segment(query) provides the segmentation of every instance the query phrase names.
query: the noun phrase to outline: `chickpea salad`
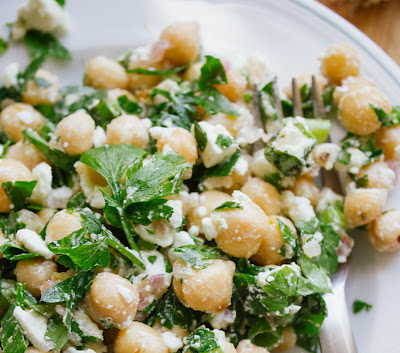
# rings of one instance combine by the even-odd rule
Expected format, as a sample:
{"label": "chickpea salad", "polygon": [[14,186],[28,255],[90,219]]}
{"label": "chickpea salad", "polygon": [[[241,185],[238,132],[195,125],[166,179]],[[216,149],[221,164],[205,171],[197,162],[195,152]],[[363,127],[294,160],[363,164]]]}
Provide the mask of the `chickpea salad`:
{"label": "chickpea salad", "polygon": [[[19,40],[26,44],[32,60],[23,70],[17,62],[4,67],[0,92],[0,315],[1,319],[0,342],[3,353],[85,352],[90,353],[173,353],[261,353],[289,351],[296,345],[314,353],[318,353],[318,333],[328,312],[322,294],[332,292],[331,278],[340,263],[346,262],[355,241],[347,233],[354,228],[365,229],[372,246],[382,253],[400,249],[400,210],[384,210],[387,194],[397,180],[392,166],[400,157],[400,106],[393,106],[372,80],[360,76],[360,62],[356,50],[345,44],[332,44],[320,57],[320,72],[314,73],[329,120],[316,116],[311,89],[311,73],[296,76],[304,116],[295,115],[291,88],[285,88],[278,94],[284,117],[280,118],[273,87],[275,78],[264,55],[222,59],[201,53],[200,27],[196,22],[176,22],[162,30],[157,40],[147,46],[124,51],[118,58],[96,56],[85,65],[83,85],[62,86],[57,74],[42,67],[48,59],[70,61],[71,55],[56,37],[68,30],[69,19],[59,0],[30,0],[18,10],[18,18],[11,28],[11,40],[0,42],[0,50]],[[317,181],[321,169],[340,172],[345,178],[344,196]],[[341,123],[348,133],[339,143],[328,142],[332,123]],[[357,312],[371,305],[357,301]]]}

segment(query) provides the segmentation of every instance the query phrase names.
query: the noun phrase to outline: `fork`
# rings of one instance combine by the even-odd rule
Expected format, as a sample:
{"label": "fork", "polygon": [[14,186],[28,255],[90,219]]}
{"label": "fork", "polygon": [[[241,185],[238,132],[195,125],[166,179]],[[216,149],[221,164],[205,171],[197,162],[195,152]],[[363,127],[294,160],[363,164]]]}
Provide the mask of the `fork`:
{"label": "fork", "polygon": [[[323,296],[326,303],[328,314],[323,323],[320,332],[320,347],[322,353],[357,353],[357,349],[354,340],[345,298],[345,285],[348,275],[350,267],[350,257],[345,264],[340,264],[337,271],[332,278],[332,293],[328,293]],[[312,77],[312,89],[313,111],[315,118],[325,119],[326,115],[320,90],[314,75]],[[335,171],[328,171],[321,168],[321,174],[323,185],[329,187],[335,191],[340,191],[341,187],[338,175]],[[301,99],[295,78],[292,79],[292,92],[295,115],[302,115],[301,103]],[[329,136],[327,141],[331,142],[331,136]]]}

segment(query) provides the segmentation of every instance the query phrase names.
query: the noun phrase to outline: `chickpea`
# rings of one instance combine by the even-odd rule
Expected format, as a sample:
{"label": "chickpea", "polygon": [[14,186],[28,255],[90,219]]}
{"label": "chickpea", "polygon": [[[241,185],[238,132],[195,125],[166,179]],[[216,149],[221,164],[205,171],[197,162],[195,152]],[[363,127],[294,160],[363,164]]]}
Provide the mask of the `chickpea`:
{"label": "chickpea", "polygon": [[86,84],[93,87],[101,89],[116,89],[114,88],[126,89],[128,86],[128,75],[125,69],[121,64],[114,60],[103,56],[98,56],[90,60],[86,68],[85,76]]}
{"label": "chickpea", "polygon": [[343,80],[342,85],[335,88],[333,95],[333,98],[337,105],[339,102],[341,97],[347,92],[351,90],[367,86],[373,87],[377,88],[376,85],[371,79],[363,77],[352,77],[352,76]]}
{"label": "chickpea", "polygon": [[201,45],[200,41],[199,24],[195,22],[177,22],[170,25],[163,30],[160,36],[160,41],[167,41],[168,46],[164,53],[164,61],[173,66],[182,66],[190,63],[196,60],[200,55],[200,51]]}
{"label": "chickpea", "polygon": [[[181,155],[189,164],[194,165],[198,157],[197,146],[197,142],[193,135],[188,131],[179,127],[175,127],[177,128],[173,128],[171,132],[160,136],[157,141],[156,147],[158,152],[162,153],[167,144],[170,149]],[[189,170],[184,173],[183,178],[188,180],[191,176],[191,170]]]}
{"label": "chickpea", "polygon": [[342,80],[350,76],[358,76],[360,69],[360,62],[358,54],[354,48],[347,44],[338,43],[333,45],[326,49],[322,56],[321,61],[321,73],[327,77],[329,81],[337,85],[341,84]]}
{"label": "chickpea", "polygon": [[395,173],[391,170],[388,164],[383,161],[376,161],[365,166],[361,169],[357,177],[362,178],[366,176],[368,177],[368,188],[382,188],[388,190],[392,189],[395,177]]}
{"label": "chickpea", "polygon": [[[255,263],[260,266],[273,265],[280,265],[288,258],[279,253],[280,250],[286,243],[282,235],[280,228],[278,224],[278,220],[279,220],[286,224],[291,230],[295,234],[297,233],[295,228],[293,224],[288,218],[280,216],[269,216],[269,221],[266,227],[266,232],[263,236],[261,244],[259,249],[256,254],[251,257],[251,260]],[[288,252],[287,256],[291,257]]]}
{"label": "chickpea", "polygon": [[118,145],[124,143],[134,145],[140,148],[147,149],[149,142],[149,134],[148,129],[149,127],[145,120],[143,120],[134,115],[122,115],[112,120],[107,126],[106,134],[107,136],[107,144],[114,144]]}
{"label": "chickpea", "polygon": [[242,340],[237,347],[237,353],[268,353],[267,349],[255,345],[248,339],[244,340]]}
{"label": "chickpea", "polygon": [[385,160],[400,160],[400,124],[389,127],[383,127],[377,132],[376,137],[377,146],[384,149]]}
{"label": "chickpea", "polygon": [[59,240],[67,236],[73,232],[82,228],[81,222],[82,220],[78,213],[67,213],[67,210],[62,210],[54,215],[50,220],[47,226],[46,231],[46,235],[45,239],[47,243]]}
{"label": "chickpea", "polygon": [[42,223],[42,224],[46,225],[51,218],[57,211],[56,209],[50,208],[42,208],[37,214],[37,216],[41,219]]}
{"label": "chickpea", "polygon": [[232,102],[236,102],[242,98],[244,94],[247,84],[246,78],[243,75],[239,70],[235,68],[231,68],[226,74],[227,82],[226,84],[219,84],[215,86],[218,90]]}
{"label": "chickpea", "polygon": [[70,115],[62,119],[57,126],[54,134],[50,143],[52,147],[58,147],[68,154],[71,155],[79,155],[93,147],[93,138],[95,127],[95,123],[91,116],[85,113],[78,112]]}
{"label": "chickpea", "polygon": [[384,189],[378,189],[357,189],[346,196],[344,207],[344,215],[347,223],[350,228],[353,228],[371,223],[373,221],[380,216],[387,197],[387,191]]}
{"label": "chickpea", "polygon": [[216,329],[215,328],[212,332],[214,333],[224,353],[237,353],[237,352],[234,346],[226,337],[224,331]]}
{"label": "chickpea", "polygon": [[292,349],[293,349],[296,344],[297,340],[297,336],[295,332],[294,331],[293,327],[289,326],[283,330],[283,340],[279,345],[279,346],[274,349],[274,352],[286,352]]}
{"label": "chickpea", "polygon": [[1,127],[4,131],[10,138],[16,142],[23,138],[22,131],[28,128],[31,128],[38,131],[42,128],[45,122],[45,118],[36,110],[30,105],[22,103],[16,103],[8,106],[1,112],[0,119],[0,123]]}
{"label": "chickpea", "polygon": [[26,225],[26,228],[36,232],[36,233],[40,233],[44,226],[39,216],[33,212],[25,209],[23,209],[18,212],[19,219]]}
{"label": "chickpea", "polygon": [[[32,181],[33,177],[30,170],[21,162],[13,159],[0,159],[0,185],[3,183],[9,181]],[[2,187],[0,186],[0,213],[6,213],[10,212],[12,205],[11,201]]]}
{"label": "chickpea", "polygon": [[[51,105],[59,101],[61,97],[59,92],[60,84],[59,80],[57,76],[43,69],[38,69],[35,75],[35,79],[29,80],[26,85],[22,94],[22,102],[33,105]],[[47,87],[41,86],[36,83],[40,80],[44,80]]]}
{"label": "chickpea", "polygon": [[[3,231],[0,230],[0,246],[4,245],[4,244],[7,240],[6,236],[4,235]],[[1,251],[0,253],[0,259],[4,258],[3,257],[3,255]]]}
{"label": "chickpea", "polygon": [[32,170],[35,166],[41,163],[46,161],[46,158],[38,151],[34,145],[26,141],[20,140],[15,144],[9,147],[8,152],[7,150],[6,158],[18,160],[25,164],[28,168]]}
{"label": "chickpea", "polygon": [[123,96],[127,96],[128,99],[132,101],[137,102],[137,100],[134,94],[133,94],[129,91],[125,89],[121,89],[117,88],[115,89],[109,90],[107,93],[107,99],[111,100],[112,101],[118,101],[118,98]]}
{"label": "chickpea", "polygon": [[138,322],[133,322],[129,327],[123,330],[119,331],[116,339],[114,345],[114,353],[130,353],[134,352],[141,353],[168,353],[168,349],[160,333],[155,330],[149,326],[145,324]]}
{"label": "chickpea", "polygon": [[211,313],[216,313],[221,312],[229,306],[231,301],[233,281],[233,277],[235,269],[235,265],[232,261],[215,260],[206,268],[201,270],[197,270],[191,267],[180,258],[173,264],[173,286],[175,293],[184,305],[196,310]]}
{"label": "chickpea", "polygon": [[18,261],[16,267],[14,271],[17,281],[24,283],[26,287],[26,289],[30,291],[32,295],[38,298],[41,294],[40,289],[41,285],[46,281],[51,279],[52,275],[57,272],[57,265],[54,261],[41,259],[42,258],[33,258],[35,259],[22,260]]}
{"label": "chickpea", "polygon": [[375,88],[370,86],[365,86],[350,91],[343,95],[339,102],[340,118],[343,125],[351,132],[360,135],[368,135],[378,130],[381,124],[376,114],[370,105],[374,105],[379,107],[389,114],[391,110],[390,102],[386,96]]}
{"label": "chickpea", "polygon": [[[295,183],[292,187],[288,188],[297,196],[301,196],[306,198],[310,200],[311,203],[314,208],[317,206],[319,199],[320,195],[320,191],[317,185],[313,179],[310,177],[305,175],[296,179]],[[278,214],[280,212],[278,212],[274,214]]]}
{"label": "chickpea", "polygon": [[185,71],[183,75],[183,79],[187,81],[191,82],[197,79],[201,76],[201,69],[204,64],[204,62],[198,62],[191,64]]}
{"label": "chickpea", "polygon": [[[310,73],[303,73],[298,75],[294,78],[296,78],[297,86],[299,89],[306,84],[307,84],[311,86],[312,82],[312,74]],[[326,88],[327,84],[327,80],[323,75],[319,74],[314,74],[318,86],[321,92]],[[292,100],[292,89],[291,85],[289,85],[285,87],[284,86],[283,91],[288,98]]]}
{"label": "chickpea", "polygon": [[175,347],[171,347],[169,346],[167,340],[164,338],[167,337],[168,339],[168,335],[175,335],[176,338],[182,341],[182,347],[183,345],[183,341],[189,334],[189,332],[183,328],[179,326],[175,325],[170,329],[160,324],[160,320],[157,320],[153,325],[152,327],[161,334],[168,347],[168,352],[173,353],[177,351],[176,346]]}
{"label": "chickpea", "polygon": [[84,299],[85,307],[90,317],[96,322],[105,325],[112,324],[120,329],[128,328],[134,320],[139,302],[139,296],[135,286],[125,278],[109,272],[104,272],[97,275]]}
{"label": "chickpea", "polygon": [[[129,74],[128,77],[129,81],[128,88],[132,91],[143,90],[151,88],[157,85],[162,80],[162,76],[151,75],[133,74]],[[139,68],[146,68],[163,69],[162,65],[158,63],[141,61],[137,61],[129,64],[129,69]]]}
{"label": "chickpea", "polygon": [[209,190],[211,191],[206,191],[200,194],[198,200],[197,207],[193,208],[187,216],[187,223],[189,228],[192,226],[198,226],[201,230],[201,220],[205,217],[209,217],[213,210],[225,202],[232,200],[231,196],[223,192],[214,190]]}
{"label": "chickpea", "polygon": [[381,215],[373,222],[368,230],[368,235],[370,243],[380,252],[388,252],[395,251],[400,249],[400,210],[396,209],[397,210],[391,210]]}
{"label": "chickpea", "polygon": [[248,196],[268,215],[280,214],[281,209],[281,204],[280,195],[277,189],[270,183],[266,182],[259,178],[252,178],[243,185],[241,191]]}
{"label": "chickpea", "polygon": [[40,351],[35,348],[31,347],[28,347],[25,351],[25,353],[51,353],[49,352],[44,352]]}
{"label": "chickpea", "polygon": [[[239,191],[235,191],[233,195],[235,200],[240,202],[243,209],[231,209],[216,211],[213,212],[210,217],[214,227],[211,235],[215,236],[215,241],[220,249],[232,256],[243,258],[249,258],[258,252],[263,237],[267,235],[267,230],[268,218],[261,208],[245,195]],[[207,234],[204,228],[204,219],[203,222],[203,231]],[[236,199],[235,194],[240,196]]]}

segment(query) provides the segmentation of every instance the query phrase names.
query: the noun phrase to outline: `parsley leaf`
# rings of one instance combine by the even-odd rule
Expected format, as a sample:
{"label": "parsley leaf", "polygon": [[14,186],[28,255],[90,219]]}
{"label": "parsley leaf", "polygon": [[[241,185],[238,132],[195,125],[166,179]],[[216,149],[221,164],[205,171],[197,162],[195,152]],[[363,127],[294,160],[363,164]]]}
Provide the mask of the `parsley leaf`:
{"label": "parsley leaf", "polygon": [[286,257],[287,249],[288,251],[287,246],[288,246],[293,250],[294,254],[298,255],[298,239],[296,236],[286,224],[279,219],[278,218],[277,223],[278,225],[283,238],[286,244],[278,251],[282,252],[282,255]]}
{"label": "parsley leaf", "polygon": [[35,30],[28,30],[24,38],[26,44],[28,48],[29,54],[34,58],[39,56],[48,55],[56,60],[68,61],[72,59],[72,58],[68,50],[58,42],[58,41],[52,34],[39,31]]}
{"label": "parsley leaf", "polygon": [[253,320],[249,331],[248,336],[254,344],[258,346],[265,347],[268,349],[275,348],[282,340],[282,334],[283,328],[279,326],[274,329],[269,322],[263,317],[258,317]]}
{"label": "parsley leaf", "polygon": [[34,77],[34,80],[37,86],[45,88],[48,87],[52,86],[51,85],[51,83],[47,80],[41,77]]}
{"label": "parsley leaf", "polygon": [[8,49],[8,45],[7,41],[6,41],[2,38],[0,36],[0,55],[4,54],[7,50]]}
{"label": "parsley leaf", "polygon": [[4,244],[0,246],[0,251],[3,255],[3,257],[11,261],[16,261],[42,257],[42,255],[34,253],[30,253],[24,248],[12,242],[5,242]]}
{"label": "parsley leaf", "polygon": [[281,192],[282,188],[282,175],[279,173],[272,173],[264,175],[264,180],[271,184],[280,192]]}
{"label": "parsley leaf", "polygon": [[36,179],[35,181],[18,181],[12,182],[10,181],[2,183],[2,187],[13,204],[15,210],[19,210],[25,208],[29,205],[29,200],[31,195],[34,188],[37,183]]}
{"label": "parsley leaf", "polygon": [[272,146],[267,146],[265,149],[265,156],[267,160],[274,164],[276,168],[280,171],[286,176],[292,176],[299,177],[300,173],[303,166],[303,162],[295,156],[291,155],[284,151],[275,150]]}
{"label": "parsley leaf", "polygon": [[302,271],[305,276],[312,284],[318,291],[320,293],[328,293],[332,292],[332,285],[330,279],[327,274],[325,270],[316,264],[307,256],[304,254],[299,258],[299,263]]}
{"label": "parsley leaf", "polygon": [[128,114],[141,114],[143,110],[141,106],[137,103],[131,100],[125,95],[117,97],[117,100],[122,109]]}
{"label": "parsley leaf", "polygon": [[65,3],[65,0],[54,0],[62,7],[64,7]]}
{"label": "parsley leaf", "polygon": [[132,74],[150,75],[159,76],[168,76],[179,73],[187,69],[189,65],[185,65],[183,66],[178,67],[171,69],[161,70],[153,68],[141,68],[139,67],[131,69],[126,70],[127,73]]}
{"label": "parsley leaf", "polygon": [[220,134],[217,136],[216,143],[220,148],[224,150],[228,148],[233,142],[232,138],[228,136],[221,134]]}
{"label": "parsley leaf", "polygon": [[206,87],[200,94],[195,96],[194,98],[197,104],[201,106],[211,115],[213,115],[219,112],[222,112],[228,115],[236,117],[239,116],[238,112],[228,98],[227,98],[214,87]]}
{"label": "parsley leaf", "polygon": [[186,338],[187,342],[186,346],[183,350],[183,352],[200,353],[223,353],[224,351],[219,344],[217,338],[213,332],[208,329],[204,327],[199,327],[194,331]]}
{"label": "parsley leaf", "polygon": [[205,56],[206,60],[205,64],[201,67],[201,75],[198,81],[198,85],[200,90],[204,90],[209,87],[215,84],[226,84],[227,80],[224,68],[220,60],[214,57],[210,56]]}
{"label": "parsley leaf", "polygon": [[393,107],[391,114],[386,113],[383,109],[378,106],[371,104],[370,103],[370,107],[373,109],[382,125],[386,127],[391,127],[396,124],[400,123],[400,117],[398,113],[399,111],[399,107]]}
{"label": "parsley leaf", "polygon": [[207,145],[208,141],[207,135],[206,133],[196,121],[194,124],[194,135],[197,142],[198,148],[202,153],[205,149]]}
{"label": "parsley leaf", "polygon": [[83,208],[91,206],[87,203],[86,198],[83,192],[80,192],[70,199],[67,203],[67,208]]}
{"label": "parsley leaf", "polygon": [[1,325],[2,329],[0,333],[0,340],[5,353],[24,353],[29,345],[29,341],[27,339],[24,335],[17,321],[13,315],[15,305],[11,305],[8,310],[4,316],[1,321]]}
{"label": "parsley leaf", "polygon": [[226,201],[226,202],[215,208],[214,211],[219,211],[229,209],[243,209],[243,207],[240,203],[232,201]]}
{"label": "parsley leaf", "polygon": [[180,257],[188,264],[195,269],[200,270],[206,268],[214,262],[211,260],[221,257],[221,252],[216,248],[204,245],[187,245],[181,247],[175,248],[174,252],[181,253]]}
{"label": "parsley leaf", "polygon": [[69,339],[70,333],[68,327],[66,327],[59,316],[54,315],[53,317],[49,319],[48,326],[44,337],[54,342],[55,345],[54,350],[59,351],[65,346]]}
{"label": "parsley leaf", "polygon": [[362,311],[362,310],[366,310],[368,312],[372,309],[372,305],[360,300],[355,300],[352,305],[353,313],[356,314]]}

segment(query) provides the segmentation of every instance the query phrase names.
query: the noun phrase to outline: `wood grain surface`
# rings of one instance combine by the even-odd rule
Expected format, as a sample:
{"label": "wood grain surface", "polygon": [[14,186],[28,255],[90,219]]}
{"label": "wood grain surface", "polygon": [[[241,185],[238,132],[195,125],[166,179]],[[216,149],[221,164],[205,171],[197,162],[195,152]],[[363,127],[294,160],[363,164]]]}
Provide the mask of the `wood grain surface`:
{"label": "wood grain surface", "polygon": [[[338,5],[333,9],[347,18],[351,22],[373,40],[400,65],[400,0],[390,0],[390,1],[366,8],[360,8],[356,10],[353,15],[347,14],[346,4]],[[325,3],[327,1],[320,1]]]}

